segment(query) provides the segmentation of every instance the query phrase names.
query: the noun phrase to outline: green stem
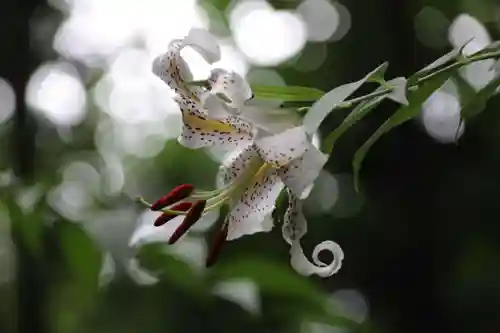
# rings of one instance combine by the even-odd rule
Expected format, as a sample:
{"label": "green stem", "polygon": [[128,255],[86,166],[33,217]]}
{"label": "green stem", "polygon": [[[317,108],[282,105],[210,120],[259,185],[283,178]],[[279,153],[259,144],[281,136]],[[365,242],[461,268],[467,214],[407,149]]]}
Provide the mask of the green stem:
{"label": "green stem", "polygon": [[[463,66],[475,62],[495,58],[500,57],[500,51],[492,52],[464,58],[454,63],[444,67],[417,80],[417,82],[409,86],[408,90],[412,91],[418,88],[418,86],[432,79],[437,76],[442,74],[459,68]],[[373,92],[369,94],[354,98],[343,102],[333,108],[336,109],[349,108],[356,104],[378,97],[386,95],[392,92],[393,88],[386,88],[379,91]]]}

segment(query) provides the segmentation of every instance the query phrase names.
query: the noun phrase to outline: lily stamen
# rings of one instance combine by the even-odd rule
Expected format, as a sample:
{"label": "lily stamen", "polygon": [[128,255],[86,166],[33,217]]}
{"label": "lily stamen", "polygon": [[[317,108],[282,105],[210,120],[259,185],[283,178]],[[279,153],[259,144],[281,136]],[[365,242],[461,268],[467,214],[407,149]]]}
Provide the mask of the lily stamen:
{"label": "lily stamen", "polygon": [[226,240],[228,232],[228,223],[224,223],[223,227],[221,229],[216,235],[213,239],[212,244],[209,250],[209,252],[206,259],[205,265],[207,268],[212,266],[216,262],[222,247]]}
{"label": "lily stamen", "polygon": [[168,193],[158,200],[151,206],[151,210],[157,211],[163,208],[176,203],[188,197],[192,194],[195,189],[193,185],[189,184],[183,184],[178,186],[173,189]]}
{"label": "lily stamen", "polygon": [[205,209],[206,201],[202,200],[198,200],[187,213],[183,221],[179,226],[173,233],[168,241],[169,244],[173,244],[189,230],[201,217]]}
{"label": "lily stamen", "polygon": [[[160,226],[180,215],[167,212],[165,212],[159,216],[158,217],[155,221],[153,225],[157,227]],[[174,211],[183,211],[187,213],[192,207],[194,205],[190,202],[181,202],[176,204],[172,207]]]}

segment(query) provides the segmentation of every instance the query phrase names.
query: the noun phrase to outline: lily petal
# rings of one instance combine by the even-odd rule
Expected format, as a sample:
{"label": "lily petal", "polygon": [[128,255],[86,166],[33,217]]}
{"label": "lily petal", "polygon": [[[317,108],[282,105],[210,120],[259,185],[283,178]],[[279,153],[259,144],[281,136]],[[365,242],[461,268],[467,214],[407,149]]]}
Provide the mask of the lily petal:
{"label": "lily petal", "polygon": [[198,28],[192,28],[184,39],[183,42],[183,46],[189,46],[196,50],[209,64],[219,61],[221,57],[221,52],[220,47],[216,38],[211,34],[207,30]]}
{"label": "lily petal", "polygon": [[272,229],[272,225],[267,217],[271,214],[274,209],[276,200],[283,187],[283,185],[278,176],[274,168],[269,168],[256,178],[254,182],[243,194],[240,199],[232,208],[230,213],[227,218],[228,225],[228,233],[227,240],[233,240],[243,236],[259,232],[268,231]]}
{"label": "lily petal", "polygon": [[222,120],[209,119],[195,101],[182,95],[177,95],[176,100],[182,112],[183,124],[183,128],[182,133],[178,140],[180,144],[188,148],[195,149],[216,146],[224,150],[228,150],[246,146],[253,142],[254,134],[251,125],[237,117],[229,116]]}
{"label": "lily petal", "polygon": [[224,99],[231,108],[238,110],[243,106],[245,102],[251,98],[253,94],[249,84],[243,77],[236,73],[217,68],[212,71],[208,81],[210,85],[210,95],[218,98],[219,100]]}
{"label": "lily petal", "polygon": [[[291,266],[300,274],[306,276],[315,274],[321,277],[328,277],[336,273],[340,269],[344,255],[342,250],[338,244],[332,241],[324,241],[315,247],[312,254],[313,264],[308,260],[304,253],[299,240],[307,233],[307,222],[303,213],[301,201],[289,191],[289,205],[284,217],[284,223],[282,229],[283,237],[291,246],[290,250],[291,260]],[[326,264],[319,259],[319,253],[324,250],[330,251],[334,257],[330,264]]]}
{"label": "lily petal", "polygon": [[[300,275],[309,276],[315,274],[324,278],[331,276],[338,272],[341,267],[344,256],[342,249],[338,244],[332,241],[324,241],[315,247],[313,253],[313,260],[314,264],[310,262],[304,254],[303,250],[300,244],[300,240],[297,240],[292,243],[290,251],[291,257],[291,265]],[[324,250],[331,252],[334,258],[330,264],[323,263],[319,258],[319,253]]]}
{"label": "lily petal", "polygon": [[287,130],[279,134],[267,136],[256,140],[255,144],[258,150],[259,154],[264,160],[266,162],[276,167],[282,167],[287,165],[295,159],[303,155],[310,147],[310,143],[302,126],[298,126]]}
{"label": "lily petal", "polygon": [[251,146],[246,147],[239,153],[235,156],[232,156],[226,164],[221,166],[218,173],[217,177],[220,181],[221,185],[224,186],[234,181],[250,168],[253,163],[261,160],[254,146],[250,145]]}
{"label": "lily petal", "polygon": [[186,37],[182,40],[177,39],[170,42],[168,49],[166,53],[155,58],[152,64],[152,72],[162,80],[177,93],[183,93],[187,95],[193,94],[197,97],[203,90],[198,87],[187,88],[184,82],[192,77],[187,65],[180,55],[181,50],[188,45],[194,49],[210,64],[220,59],[220,48],[214,36],[204,29],[193,28]]}
{"label": "lily petal", "polygon": [[294,241],[299,239],[303,237],[307,232],[307,221],[304,216],[302,208],[302,204],[298,198],[292,194],[290,190],[288,190],[289,199],[288,203],[288,207],[285,213],[284,217],[284,221],[282,227],[282,232],[284,240],[291,245]]}
{"label": "lily petal", "polygon": [[257,127],[272,134],[277,134],[294,127],[301,125],[302,119],[296,110],[282,108],[261,106],[250,106],[246,105],[241,108],[240,118],[241,117],[253,123]]}
{"label": "lily petal", "polygon": [[323,167],[326,163],[328,159],[328,155],[324,154],[311,144],[308,150],[300,157],[291,162],[288,166],[279,169],[278,173],[281,179],[294,195],[302,199],[307,196],[308,192],[306,191],[318,176]]}

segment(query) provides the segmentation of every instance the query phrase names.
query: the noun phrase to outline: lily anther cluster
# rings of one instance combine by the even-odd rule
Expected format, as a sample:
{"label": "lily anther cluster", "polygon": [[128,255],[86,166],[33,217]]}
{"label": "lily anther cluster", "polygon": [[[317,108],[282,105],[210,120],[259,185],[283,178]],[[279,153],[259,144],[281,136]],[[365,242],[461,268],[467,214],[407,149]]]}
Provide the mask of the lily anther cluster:
{"label": "lily anther cluster", "polygon": [[[156,58],[152,66],[152,72],[176,92],[175,99],[182,113],[183,127],[178,142],[187,148],[195,149],[216,147],[230,153],[231,158],[220,166],[218,177],[218,188],[211,191],[202,191],[189,184],[181,184],[152,204],[141,198],[137,200],[150,209],[162,213],[153,223],[159,227],[175,219],[183,219],[168,241],[171,245],[179,240],[193,225],[207,214],[225,205],[229,206],[229,211],[213,242],[206,260],[207,267],[214,264],[223,245],[228,241],[259,232],[269,232],[274,226],[272,216],[278,197],[283,190],[287,192],[288,206],[283,218],[282,231],[284,240],[290,244],[291,266],[302,275],[316,274],[324,278],[333,275],[340,269],[343,258],[342,249],[334,241],[325,241],[316,246],[310,262],[304,254],[300,241],[307,231],[307,223],[302,210],[302,200],[306,197],[328,158],[310,142],[316,128],[306,128],[300,123],[278,131],[271,131],[246,115],[247,103],[253,96],[250,86],[245,79],[236,73],[217,68],[212,70],[204,86],[187,84],[193,79],[180,50],[188,46],[195,49],[210,65],[220,59],[220,48],[215,38],[203,29],[192,29],[184,39],[171,41],[166,53]],[[319,253],[324,250],[330,251],[334,258],[328,265],[319,259]]]}

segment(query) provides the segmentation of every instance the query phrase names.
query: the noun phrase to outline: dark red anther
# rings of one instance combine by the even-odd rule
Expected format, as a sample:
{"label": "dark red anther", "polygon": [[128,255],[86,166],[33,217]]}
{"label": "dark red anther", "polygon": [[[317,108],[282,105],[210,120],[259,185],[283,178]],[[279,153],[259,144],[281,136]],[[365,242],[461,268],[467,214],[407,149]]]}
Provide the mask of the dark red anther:
{"label": "dark red anther", "polygon": [[[154,223],[154,226],[159,227],[157,226],[161,226],[179,215],[172,213],[166,212],[159,216],[158,216]],[[190,202],[181,202],[171,207],[170,209],[176,211],[187,211],[194,205]]]}
{"label": "dark red anther", "polygon": [[173,189],[168,193],[158,200],[151,206],[151,210],[156,211],[180,201],[190,196],[194,190],[194,186],[189,184],[183,184],[178,186]]}
{"label": "dark red anther", "polygon": [[188,231],[190,227],[194,225],[201,217],[204,211],[206,204],[206,200],[198,200],[193,206],[187,213],[183,221],[179,226],[173,233],[168,241],[169,244],[173,244]]}
{"label": "dark red anther", "polygon": [[205,266],[208,268],[215,264],[221,250],[222,246],[225,242],[227,238],[228,231],[228,227],[226,223],[223,227],[217,234],[214,238],[206,260]]}

